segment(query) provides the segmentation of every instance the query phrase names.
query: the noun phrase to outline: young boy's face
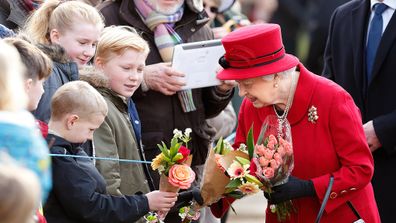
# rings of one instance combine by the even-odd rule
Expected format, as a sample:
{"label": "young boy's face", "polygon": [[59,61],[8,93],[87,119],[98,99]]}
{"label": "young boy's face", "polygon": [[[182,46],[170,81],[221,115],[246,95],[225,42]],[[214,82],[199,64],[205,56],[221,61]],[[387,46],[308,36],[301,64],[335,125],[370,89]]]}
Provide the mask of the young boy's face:
{"label": "young boy's face", "polygon": [[100,127],[100,126],[103,122],[105,118],[106,117],[101,114],[97,114],[91,116],[87,118],[68,121],[69,128],[68,128],[70,133],[68,138],[66,139],[72,143],[83,143],[87,141],[88,140],[92,140],[93,138],[93,134],[96,129]]}
{"label": "young boy's face", "polygon": [[37,80],[27,79],[25,83],[26,83],[25,88],[29,99],[28,108],[29,111],[32,111],[36,109],[44,91],[43,86],[45,80],[44,79],[40,80]]}
{"label": "young boy's face", "polygon": [[127,49],[123,54],[119,55],[115,55],[109,60],[105,64],[99,65],[103,70],[107,77],[108,76],[110,82],[110,86],[113,91],[125,97],[131,97],[135,91],[141,83],[143,79],[143,70],[145,66],[145,61],[148,55],[143,52],[140,52],[133,49]]}

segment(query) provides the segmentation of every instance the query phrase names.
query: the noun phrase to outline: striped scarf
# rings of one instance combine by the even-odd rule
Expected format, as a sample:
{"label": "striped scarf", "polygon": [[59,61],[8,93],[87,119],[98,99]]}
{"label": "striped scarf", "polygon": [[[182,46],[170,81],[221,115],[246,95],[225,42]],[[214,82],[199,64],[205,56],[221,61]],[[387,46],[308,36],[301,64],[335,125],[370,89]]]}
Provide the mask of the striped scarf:
{"label": "striped scarf", "polygon": [[[183,5],[174,15],[165,15],[155,10],[153,6],[146,0],[134,0],[135,5],[140,15],[142,16],[147,27],[154,32],[154,40],[161,57],[164,62],[171,62],[173,55],[173,49],[175,45],[182,43],[182,39],[176,32],[173,28],[175,23],[179,21],[183,15],[184,9]],[[196,110],[193,100],[191,90],[186,90],[178,92],[178,96],[182,106],[184,112],[188,112]]]}

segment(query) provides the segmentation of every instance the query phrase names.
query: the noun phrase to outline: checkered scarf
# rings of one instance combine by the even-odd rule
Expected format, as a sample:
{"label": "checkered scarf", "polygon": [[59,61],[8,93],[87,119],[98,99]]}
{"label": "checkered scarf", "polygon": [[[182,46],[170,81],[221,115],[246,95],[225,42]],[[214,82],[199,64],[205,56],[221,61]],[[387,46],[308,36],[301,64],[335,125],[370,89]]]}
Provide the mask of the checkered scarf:
{"label": "checkered scarf", "polygon": [[[179,21],[183,15],[184,9],[183,5],[174,15],[165,15],[156,11],[152,5],[146,0],[134,0],[135,5],[140,15],[142,16],[147,27],[154,32],[155,43],[164,62],[171,62],[173,55],[173,49],[175,45],[182,43],[181,37],[177,34],[173,28],[175,23]],[[178,92],[178,96],[182,106],[184,112],[188,112],[196,110],[193,100],[191,90],[186,90]]]}
{"label": "checkered scarf", "polygon": [[154,32],[155,42],[163,61],[168,62],[172,60],[173,49],[174,45],[176,45],[182,42],[182,40],[178,34],[174,31],[173,27],[174,23],[178,22],[182,18],[184,9],[182,6],[174,15],[166,15],[159,13],[145,0],[134,0],[136,8],[140,14],[144,19],[144,21],[148,28]]}

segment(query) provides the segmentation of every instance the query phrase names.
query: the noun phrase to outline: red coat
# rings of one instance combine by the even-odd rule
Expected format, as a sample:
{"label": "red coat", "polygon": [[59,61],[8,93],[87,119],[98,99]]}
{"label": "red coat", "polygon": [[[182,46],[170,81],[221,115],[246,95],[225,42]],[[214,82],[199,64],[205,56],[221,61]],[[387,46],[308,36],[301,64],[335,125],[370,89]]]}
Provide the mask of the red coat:
{"label": "red coat", "polygon": [[[298,213],[293,215],[289,222],[314,223],[329,182],[330,175],[334,175],[334,182],[331,197],[328,202],[321,222],[338,223],[351,223],[357,220],[353,213],[346,203],[349,199],[366,223],[378,223],[380,219],[374,197],[372,186],[370,182],[373,174],[373,159],[368,147],[362,127],[360,113],[349,94],[333,82],[311,73],[300,64],[300,75],[292,106],[287,117],[292,127],[292,139],[294,152],[295,164],[292,175],[299,178],[313,181],[316,192],[316,197],[303,198],[292,200]],[[275,115],[273,107],[254,108],[251,102],[245,99],[241,106],[235,144],[245,143],[247,133],[250,127],[254,122],[254,138],[257,139],[262,123],[267,115]],[[311,106],[316,106],[319,119],[314,123],[308,121],[308,111]],[[267,223],[277,222],[276,216],[267,210],[266,219]]]}

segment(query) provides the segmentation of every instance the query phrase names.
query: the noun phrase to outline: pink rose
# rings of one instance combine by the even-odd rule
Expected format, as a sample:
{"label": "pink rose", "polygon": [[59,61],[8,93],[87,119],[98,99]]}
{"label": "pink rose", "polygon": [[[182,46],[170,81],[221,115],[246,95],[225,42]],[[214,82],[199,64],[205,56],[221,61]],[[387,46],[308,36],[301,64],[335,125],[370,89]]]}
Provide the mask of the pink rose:
{"label": "pink rose", "polygon": [[270,167],[265,167],[267,168],[264,168],[262,172],[264,176],[268,179],[272,179],[270,178],[274,177],[274,169]]}
{"label": "pink rose", "polygon": [[259,160],[260,166],[265,167],[267,167],[269,163],[269,160],[264,157],[260,157]]}
{"label": "pink rose", "polygon": [[268,162],[270,163],[270,167],[274,169],[277,169],[279,166],[278,162],[274,159],[272,159]]}
{"label": "pink rose", "polygon": [[267,148],[271,149],[272,150],[274,149],[276,144],[278,143],[275,136],[274,135],[270,135],[269,138],[269,140],[267,144]]}
{"label": "pink rose", "polygon": [[275,146],[275,143],[273,141],[269,141],[267,145],[267,148],[273,150],[274,150]]}
{"label": "pink rose", "polygon": [[288,142],[285,140],[281,138],[280,139],[280,145],[284,147],[285,151],[285,153],[289,156],[293,154],[293,152],[292,145]]}
{"label": "pink rose", "polygon": [[273,155],[275,151],[274,150],[266,149],[265,149],[264,153],[264,157],[269,160],[273,158]]}
{"label": "pink rose", "polygon": [[182,189],[186,189],[190,188],[191,184],[195,179],[195,174],[193,170],[190,167],[186,165],[181,165],[175,164],[170,168],[169,173],[168,179],[169,183],[176,187],[178,187]]}
{"label": "pink rose", "polygon": [[282,164],[283,162],[283,160],[280,154],[279,153],[275,153],[274,156],[274,160],[276,160],[276,161],[278,165],[278,166]]}
{"label": "pink rose", "polygon": [[282,158],[286,153],[285,148],[281,145],[280,145],[277,150],[277,154],[278,152]]}
{"label": "pink rose", "polygon": [[264,145],[255,145],[255,153],[259,155],[260,156],[264,156],[265,149]]}

